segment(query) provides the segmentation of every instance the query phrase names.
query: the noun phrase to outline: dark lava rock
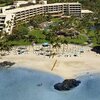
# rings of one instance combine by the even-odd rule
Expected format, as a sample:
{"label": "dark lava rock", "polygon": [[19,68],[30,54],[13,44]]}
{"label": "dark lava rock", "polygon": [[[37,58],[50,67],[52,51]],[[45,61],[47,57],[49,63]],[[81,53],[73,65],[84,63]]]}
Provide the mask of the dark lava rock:
{"label": "dark lava rock", "polygon": [[91,50],[99,54],[100,54],[100,46],[96,46],[91,49]]}
{"label": "dark lava rock", "polygon": [[8,68],[15,64],[14,62],[4,61],[2,62],[0,62],[0,68]]}
{"label": "dark lava rock", "polygon": [[73,88],[77,87],[81,82],[81,81],[73,79],[68,79],[64,80],[62,83],[58,83],[54,85],[54,87],[55,89],[60,91],[71,90]]}

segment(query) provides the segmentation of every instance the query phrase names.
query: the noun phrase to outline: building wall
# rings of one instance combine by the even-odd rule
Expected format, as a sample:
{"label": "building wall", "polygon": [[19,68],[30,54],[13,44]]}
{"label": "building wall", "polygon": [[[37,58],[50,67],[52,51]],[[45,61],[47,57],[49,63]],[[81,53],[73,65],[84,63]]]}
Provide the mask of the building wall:
{"label": "building wall", "polygon": [[4,15],[0,15],[0,32],[3,31],[4,27],[5,20],[6,16]]}
{"label": "building wall", "polygon": [[14,20],[15,16],[14,14],[8,14],[5,19],[5,28],[2,30],[6,33],[11,34],[14,24]]}
{"label": "building wall", "polygon": [[[3,11],[3,14],[1,13],[0,18],[1,22],[0,20],[0,30],[2,31],[10,34],[12,32],[12,28],[16,26],[16,24],[17,24],[22,21],[24,22],[28,22],[33,16],[40,14],[49,13],[53,16],[55,17],[56,16],[68,15],[69,16],[76,16],[80,17],[81,15],[81,4],[79,3],[57,3],[53,4],[48,4],[42,5],[44,4],[37,6],[36,4],[34,7],[34,5],[30,7],[29,5],[27,8],[28,9],[20,8],[20,11],[19,8],[15,8],[14,10]],[[5,16],[3,16],[1,15],[5,14]],[[8,26],[8,22],[10,23]],[[9,11],[9,15],[8,13]]]}
{"label": "building wall", "polygon": [[69,15],[72,16],[79,16],[77,17],[81,16],[81,4],[75,5],[71,4],[67,5],[69,6]]}

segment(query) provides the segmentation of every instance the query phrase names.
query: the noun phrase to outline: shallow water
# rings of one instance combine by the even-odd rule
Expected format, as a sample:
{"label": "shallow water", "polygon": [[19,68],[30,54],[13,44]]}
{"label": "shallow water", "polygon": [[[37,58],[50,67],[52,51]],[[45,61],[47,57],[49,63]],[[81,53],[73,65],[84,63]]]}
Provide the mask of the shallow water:
{"label": "shallow water", "polygon": [[54,84],[58,82],[62,82],[63,80],[64,79],[60,77],[49,73],[37,71],[35,70],[24,69],[20,68],[15,68],[17,69],[11,69],[1,70],[0,73],[0,100],[100,100],[100,74],[96,74],[90,75],[89,74],[76,78],[81,80],[81,84],[77,87],[69,91],[65,91],[63,92],[55,90],[53,86],[54,86]]}

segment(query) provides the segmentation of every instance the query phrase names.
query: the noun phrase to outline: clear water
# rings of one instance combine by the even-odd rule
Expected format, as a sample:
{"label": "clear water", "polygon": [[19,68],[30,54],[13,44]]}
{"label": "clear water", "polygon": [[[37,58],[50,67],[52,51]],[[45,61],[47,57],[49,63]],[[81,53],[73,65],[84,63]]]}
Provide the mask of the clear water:
{"label": "clear water", "polygon": [[75,88],[70,91],[63,91],[65,92],[58,91],[54,89],[53,85],[58,82],[62,82],[63,80],[64,79],[60,77],[49,73],[37,71],[35,70],[24,69],[20,68],[15,68],[17,69],[13,69],[1,70],[0,73],[0,100],[100,100],[100,74],[86,75],[76,78],[79,79],[82,81],[80,85],[79,86]]}

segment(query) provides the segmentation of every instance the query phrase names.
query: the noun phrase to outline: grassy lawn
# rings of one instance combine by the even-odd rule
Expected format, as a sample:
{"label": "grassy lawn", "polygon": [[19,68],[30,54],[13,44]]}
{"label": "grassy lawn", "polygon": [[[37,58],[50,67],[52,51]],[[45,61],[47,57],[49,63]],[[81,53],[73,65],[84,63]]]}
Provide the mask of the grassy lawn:
{"label": "grassy lawn", "polygon": [[51,21],[55,22],[59,22],[60,19],[58,18],[52,18]]}
{"label": "grassy lawn", "polygon": [[2,7],[6,5],[6,3],[2,3],[4,4],[0,4],[0,7]]}
{"label": "grassy lawn", "polygon": [[34,29],[28,34],[33,36],[37,39],[35,39],[37,43],[40,43],[47,42],[45,39],[46,36],[44,35],[42,30],[38,29]]}
{"label": "grassy lawn", "polygon": [[[27,34],[32,37],[32,39],[30,43],[28,39],[27,41],[27,37],[26,39],[24,38],[18,41],[18,40],[9,41],[8,44],[11,44],[19,46],[22,45],[31,45],[33,40],[34,42],[38,43],[51,42],[45,39],[47,39],[46,36],[46,32],[42,31],[44,30],[36,29],[34,29],[32,30]],[[81,34],[77,37],[72,37],[74,38],[69,37],[65,37],[66,40],[70,43],[84,45],[87,41],[87,37],[85,35]],[[96,41],[94,37],[94,43]],[[91,33],[91,35],[92,35],[92,34]]]}
{"label": "grassy lawn", "polygon": [[30,34],[28,35],[32,35],[36,37],[37,38],[42,38],[46,35],[42,34],[42,30],[38,29],[34,29],[28,33]]}
{"label": "grassy lawn", "polygon": [[[28,35],[31,35],[35,37],[35,41],[34,39],[32,40],[38,43],[43,43],[48,41],[46,40],[45,39],[45,35],[44,35],[42,30],[38,29],[32,29],[34,30],[30,31]],[[10,44],[18,46],[25,45],[29,45],[33,44],[25,39],[20,39],[22,40],[18,40],[8,41],[7,45],[8,44]]]}
{"label": "grassy lawn", "polygon": [[9,41],[8,44],[17,45],[15,46],[27,45],[31,45],[31,43],[27,41],[21,40],[17,41]]}

